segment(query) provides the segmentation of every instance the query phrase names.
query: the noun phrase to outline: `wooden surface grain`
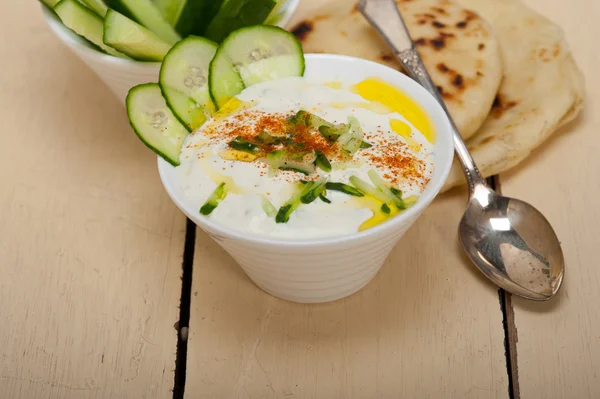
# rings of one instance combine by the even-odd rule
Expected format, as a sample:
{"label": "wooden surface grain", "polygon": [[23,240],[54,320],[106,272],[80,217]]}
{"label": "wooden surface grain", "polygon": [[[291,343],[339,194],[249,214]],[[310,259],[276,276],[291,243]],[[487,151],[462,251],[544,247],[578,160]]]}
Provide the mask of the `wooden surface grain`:
{"label": "wooden surface grain", "polygon": [[344,300],[322,305],[299,305],[276,299],[258,289],[227,254],[202,232],[198,233],[195,256],[192,303],[188,347],[186,398],[369,398],[508,398],[508,386],[503,340],[502,315],[496,288],[483,279],[463,257],[455,233],[466,193],[458,192],[436,201],[400,242],[377,277],[362,291]]}
{"label": "wooden surface grain", "polygon": [[129,129],[123,107],[94,74],[52,35],[42,19],[37,1],[18,1],[0,16],[1,51],[0,98],[2,153],[0,166],[0,399],[83,398],[171,398],[177,334],[173,326],[177,320],[180,291],[181,254],[183,250],[185,220],[165,195],[157,174],[155,157],[141,145]]}
{"label": "wooden surface grain", "polygon": [[526,3],[562,27],[586,80],[586,107],[581,118],[555,134],[553,138],[532,155],[523,167],[501,176],[503,192],[523,199],[537,206],[553,224],[561,240],[566,261],[565,283],[557,299],[548,303],[533,303],[513,298],[517,341],[517,361],[521,398],[600,399],[600,270],[596,250],[600,242],[600,210],[598,206],[600,159],[600,80],[598,73],[600,66],[600,53],[595,39],[600,31],[598,20],[600,13],[600,3],[579,0],[569,3],[568,8],[561,0],[526,0]]}

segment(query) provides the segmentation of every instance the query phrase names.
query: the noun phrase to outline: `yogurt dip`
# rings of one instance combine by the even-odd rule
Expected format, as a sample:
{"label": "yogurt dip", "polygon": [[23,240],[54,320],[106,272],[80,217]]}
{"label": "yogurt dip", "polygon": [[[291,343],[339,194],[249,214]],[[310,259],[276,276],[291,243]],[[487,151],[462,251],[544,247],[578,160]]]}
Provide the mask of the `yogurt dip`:
{"label": "yogurt dip", "polygon": [[[294,240],[303,240],[352,234],[386,221],[417,201],[433,174],[433,145],[435,141],[435,131],[427,115],[418,104],[396,87],[376,78],[371,78],[349,84],[296,77],[291,77],[258,84],[247,88],[228,103],[210,120],[185,140],[180,158],[181,164],[176,170],[178,181],[188,203],[205,214],[207,201],[217,192],[221,195],[217,206],[209,207],[207,217],[218,223],[249,235]],[[326,180],[329,184],[322,195],[308,203],[298,203],[282,221],[282,207],[289,205],[290,199],[306,188],[324,185]],[[356,181],[369,184],[368,188],[377,190],[376,180],[386,185],[385,191],[396,195],[394,203],[386,204],[378,193],[371,195],[356,185]],[[334,189],[338,182],[355,190],[361,197]],[[323,156],[332,168],[323,166]],[[404,207],[397,206],[399,197]]]}

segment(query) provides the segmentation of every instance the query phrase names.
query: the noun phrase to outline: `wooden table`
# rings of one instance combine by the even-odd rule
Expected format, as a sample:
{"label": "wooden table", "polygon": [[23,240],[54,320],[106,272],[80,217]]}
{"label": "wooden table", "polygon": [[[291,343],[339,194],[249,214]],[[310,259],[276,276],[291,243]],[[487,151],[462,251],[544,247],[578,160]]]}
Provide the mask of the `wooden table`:
{"label": "wooden table", "polygon": [[[568,264],[565,286],[556,301],[535,304],[510,297],[486,281],[463,256],[455,236],[466,195],[461,189],[440,197],[405,236],[372,284],[348,299],[324,305],[298,305],[275,299],[256,288],[229,257],[200,230],[191,227],[165,195],[156,172],[155,157],[140,144],[128,127],[123,108],[98,78],[48,31],[35,1],[16,1],[0,15],[1,50],[0,101],[3,147],[0,172],[0,398],[7,398],[289,398],[600,398],[600,270],[593,248],[600,243],[600,213],[598,209],[600,154],[600,80],[596,75],[600,65],[596,36],[600,34],[600,4],[591,1],[527,0],[529,4],[561,25],[587,78],[587,107],[583,117],[558,133],[518,170],[500,176],[503,192],[537,204],[559,231]],[[178,328],[190,339],[178,341]]]}

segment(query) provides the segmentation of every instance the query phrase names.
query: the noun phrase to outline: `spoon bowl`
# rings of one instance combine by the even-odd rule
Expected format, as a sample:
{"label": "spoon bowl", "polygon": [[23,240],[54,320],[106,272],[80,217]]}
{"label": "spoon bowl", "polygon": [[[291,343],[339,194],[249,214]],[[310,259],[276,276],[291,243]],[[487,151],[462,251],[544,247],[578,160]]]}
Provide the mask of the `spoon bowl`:
{"label": "spoon bowl", "polygon": [[472,261],[482,273],[499,286],[508,291],[530,300],[548,300],[555,296],[561,286],[564,274],[564,259],[559,240],[549,222],[537,209],[525,202],[499,195],[485,185],[477,185],[459,225],[459,237],[463,247]]}

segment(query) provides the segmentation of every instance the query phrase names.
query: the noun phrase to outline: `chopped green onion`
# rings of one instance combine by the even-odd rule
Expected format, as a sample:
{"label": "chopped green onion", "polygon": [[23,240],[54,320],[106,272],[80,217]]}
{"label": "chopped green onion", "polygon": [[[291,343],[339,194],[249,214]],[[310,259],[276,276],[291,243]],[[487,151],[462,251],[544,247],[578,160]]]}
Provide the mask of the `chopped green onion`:
{"label": "chopped green onion", "polygon": [[386,214],[390,214],[391,212],[391,210],[388,205],[384,203],[381,207],[381,211]]}
{"label": "chopped green onion", "polygon": [[225,182],[221,182],[217,187],[211,194],[207,200],[200,209],[200,213],[205,216],[209,215],[216,209],[219,204],[227,195],[227,191],[225,186]]}
{"label": "chopped green onion", "polygon": [[315,165],[321,169],[326,172],[330,172],[332,170],[332,166],[327,158],[321,151],[317,150],[315,151],[316,155]]}
{"label": "chopped green onion", "polygon": [[259,147],[255,144],[240,136],[238,136],[228,144],[229,146],[230,147],[236,150],[251,153],[255,153],[258,148]]}
{"label": "chopped green onion", "polygon": [[326,189],[336,191],[342,192],[349,195],[353,196],[362,197],[364,196],[360,191],[353,187],[352,186],[337,182],[329,182],[327,183],[326,184]]}

